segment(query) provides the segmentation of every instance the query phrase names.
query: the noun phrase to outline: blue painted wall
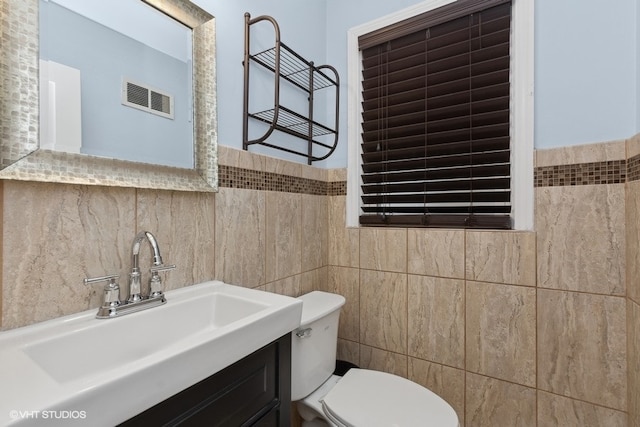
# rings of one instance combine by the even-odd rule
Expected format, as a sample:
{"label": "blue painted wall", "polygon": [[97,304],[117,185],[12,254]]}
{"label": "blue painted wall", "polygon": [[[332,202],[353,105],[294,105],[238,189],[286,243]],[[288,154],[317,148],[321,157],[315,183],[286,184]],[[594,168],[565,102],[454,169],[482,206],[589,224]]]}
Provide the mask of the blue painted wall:
{"label": "blue painted wall", "polygon": [[[218,140],[220,144],[238,148],[242,147],[243,70],[242,64],[244,48],[244,13],[249,12],[253,18],[262,15],[269,15],[276,19],[281,31],[283,42],[309,60],[321,64],[325,63],[326,55],[327,18],[324,0],[318,1],[282,0],[267,1],[261,0],[238,0],[230,1],[208,0],[197,0],[193,2],[216,16],[217,37],[216,41],[218,116]],[[253,66],[251,80],[251,112],[273,108],[273,75]],[[275,36],[271,24],[262,23],[253,27],[251,51],[255,53],[273,46]],[[281,103],[301,113],[307,108],[306,95],[284,83],[281,88]],[[253,145],[251,151],[300,162],[306,161],[302,157]],[[291,148],[307,144],[301,140],[278,132],[276,136],[278,142]],[[265,129],[252,121],[250,137],[256,138],[262,135]]]}
{"label": "blue painted wall", "polygon": [[562,0],[536,0],[535,49],[535,148],[546,148],[622,139],[632,136],[638,131],[638,101],[637,82],[639,75],[637,57],[638,44],[637,39],[638,16],[636,10],[638,0]]}
{"label": "blue painted wall", "polygon": [[[82,104],[82,153],[119,159],[189,168],[193,167],[193,136],[190,64],[154,49],[88,19],[52,2],[41,2],[41,26],[43,30],[41,42],[41,58],[54,61],[81,70]],[[123,76],[175,96],[174,103],[175,116],[173,120],[147,113],[121,104],[120,94]],[[53,26],[57,31],[48,31]],[[169,145],[162,141],[170,141]]]}
{"label": "blue painted wall", "polygon": [[[535,148],[548,148],[623,139],[640,132],[640,60],[639,56],[640,14],[637,0],[535,0]],[[216,0],[193,0],[217,17],[219,143],[241,149],[242,82],[243,12],[248,11],[255,15],[264,13],[274,16],[282,27],[284,40],[304,55],[338,68],[343,82],[341,101],[341,136],[337,152],[327,160],[316,165],[330,168],[345,167],[347,163],[346,117],[346,78],[347,68],[346,33],[348,29],[420,2],[413,0],[270,0],[244,0],[231,2]],[[277,157],[291,158],[274,151],[264,150],[265,154]]]}

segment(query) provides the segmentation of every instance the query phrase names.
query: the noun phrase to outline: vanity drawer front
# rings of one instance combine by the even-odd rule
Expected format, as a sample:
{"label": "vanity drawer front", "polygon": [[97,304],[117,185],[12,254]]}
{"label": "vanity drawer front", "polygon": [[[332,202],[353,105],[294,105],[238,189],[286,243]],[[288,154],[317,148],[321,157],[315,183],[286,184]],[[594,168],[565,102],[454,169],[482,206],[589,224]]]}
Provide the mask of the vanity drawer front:
{"label": "vanity drawer front", "polygon": [[271,344],[221,372],[221,376],[209,385],[210,390],[215,390],[216,394],[202,404],[186,421],[186,425],[202,426],[206,425],[236,427],[244,424],[278,404],[276,381],[276,346]]}
{"label": "vanity drawer front", "polygon": [[290,407],[290,334],[286,335],[219,372],[171,397],[123,423],[122,426],[135,426],[164,425],[233,427],[257,425],[271,426],[288,425],[290,412],[282,409]]}

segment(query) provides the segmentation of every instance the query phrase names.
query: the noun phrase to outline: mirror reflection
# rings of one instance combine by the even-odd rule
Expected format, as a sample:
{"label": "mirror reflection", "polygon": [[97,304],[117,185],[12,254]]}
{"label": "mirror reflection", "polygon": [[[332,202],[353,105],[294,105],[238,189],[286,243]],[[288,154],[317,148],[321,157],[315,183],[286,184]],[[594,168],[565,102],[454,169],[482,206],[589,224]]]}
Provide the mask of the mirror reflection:
{"label": "mirror reflection", "polygon": [[192,30],[151,7],[138,0],[39,0],[40,16],[40,148],[116,159],[194,169],[193,86]]}
{"label": "mirror reflection", "polygon": [[[193,72],[189,78],[193,87],[192,121],[193,143],[186,149],[193,150],[193,167],[176,167],[40,148],[40,90],[39,77],[40,31],[39,0],[1,0],[0,27],[11,30],[3,33],[2,49],[0,49],[0,81],[11,84],[0,84],[0,179],[11,179],[75,184],[130,187],[185,191],[217,191],[217,133],[215,17],[188,0],[126,0],[148,5],[147,12],[159,11],[190,28],[193,48]],[[110,0],[104,4],[118,11],[114,5],[117,0]],[[110,123],[117,128],[119,123]]]}

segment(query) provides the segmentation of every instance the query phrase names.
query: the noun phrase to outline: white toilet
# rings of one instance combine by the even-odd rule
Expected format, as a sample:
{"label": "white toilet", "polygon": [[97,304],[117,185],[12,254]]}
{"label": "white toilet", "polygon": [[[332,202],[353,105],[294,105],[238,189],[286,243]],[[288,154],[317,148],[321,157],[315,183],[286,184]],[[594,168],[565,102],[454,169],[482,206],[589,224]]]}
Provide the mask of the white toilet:
{"label": "white toilet", "polygon": [[336,294],[315,291],[298,297],[303,300],[301,327],[292,333],[292,400],[296,402],[299,414],[304,420],[303,427],[321,426],[386,427],[459,427],[457,415],[450,405],[430,390],[399,376],[382,372],[363,369],[350,369],[343,377],[332,375],[335,368],[339,314],[346,298]]}

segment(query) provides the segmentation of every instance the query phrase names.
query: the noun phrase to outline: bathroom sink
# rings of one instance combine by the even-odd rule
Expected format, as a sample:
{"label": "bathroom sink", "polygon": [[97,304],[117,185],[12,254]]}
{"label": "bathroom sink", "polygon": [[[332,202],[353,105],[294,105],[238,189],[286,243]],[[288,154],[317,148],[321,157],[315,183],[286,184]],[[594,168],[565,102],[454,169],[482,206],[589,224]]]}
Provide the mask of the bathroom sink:
{"label": "bathroom sink", "polygon": [[[231,295],[218,291],[200,297],[176,301],[157,310],[149,310],[137,313],[120,321],[91,322],[91,327],[73,330],[43,341],[25,346],[24,350],[27,355],[58,382],[71,381],[98,372],[117,368],[129,362],[153,355],[171,346],[178,346],[190,340],[195,335],[210,332],[248,317],[268,308],[268,304],[258,301]],[[71,348],[83,351],[70,352]]]}
{"label": "bathroom sink", "polygon": [[[15,423],[21,425],[36,421],[29,411],[49,411],[53,414],[75,411],[84,415],[91,425],[114,425],[127,419],[235,362],[299,326],[303,302],[293,298],[227,284],[216,280],[167,292],[165,305],[111,319],[96,319],[94,310],[0,333],[0,413],[0,425]],[[63,426],[69,419],[48,419]]]}

